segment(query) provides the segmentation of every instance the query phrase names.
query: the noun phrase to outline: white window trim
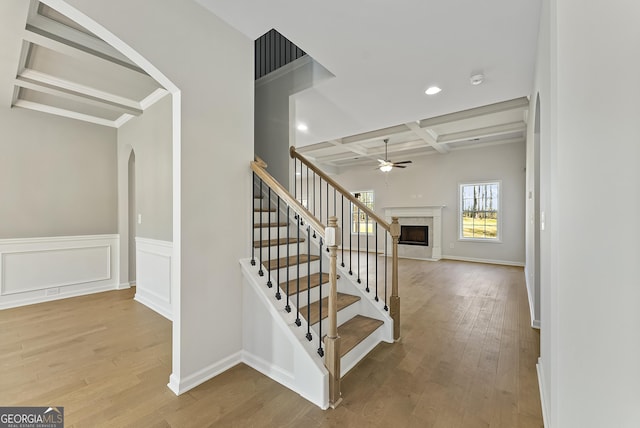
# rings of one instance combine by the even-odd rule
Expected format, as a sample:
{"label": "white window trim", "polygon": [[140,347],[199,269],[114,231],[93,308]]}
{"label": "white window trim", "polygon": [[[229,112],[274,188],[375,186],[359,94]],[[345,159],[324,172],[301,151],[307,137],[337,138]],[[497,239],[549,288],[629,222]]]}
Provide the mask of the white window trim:
{"label": "white window trim", "polygon": [[[502,243],[502,219],[504,215],[503,206],[503,191],[502,180],[481,180],[477,181],[473,181],[463,182],[458,184],[458,194],[457,198],[458,202],[457,216],[458,230],[458,242],[477,242],[491,244],[498,244]],[[462,186],[492,184],[494,183],[498,184],[498,209],[497,232],[497,238],[470,238],[462,236],[463,229],[462,212]]]}
{"label": "white window trim", "polygon": [[[353,205],[351,202],[349,210],[350,211],[349,220],[350,218],[349,225],[351,235],[356,236],[358,235],[358,232],[353,232],[353,223],[352,225],[354,203]],[[354,191],[350,192],[353,197],[358,193],[372,193],[374,206],[375,208],[375,191],[372,189],[368,190],[364,190]],[[374,236],[375,232],[376,225],[374,220],[370,218],[369,221],[373,223],[373,230],[371,233],[367,232],[365,233],[361,232],[360,235]]]}

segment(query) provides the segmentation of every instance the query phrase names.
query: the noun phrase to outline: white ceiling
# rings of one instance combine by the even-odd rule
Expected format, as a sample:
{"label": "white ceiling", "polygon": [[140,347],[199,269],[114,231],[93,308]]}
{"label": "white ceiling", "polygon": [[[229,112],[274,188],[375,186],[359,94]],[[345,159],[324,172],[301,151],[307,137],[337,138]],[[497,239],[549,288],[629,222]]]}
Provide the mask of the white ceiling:
{"label": "white ceiling", "polygon": [[[437,150],[443,152],[469,145],[469,141],[479,137],[479,143],[495,143],[499,141],[523,141],[523,125],[523,108],[517,107],[512,111],[490,116],[480,109],[477,118],[461,121],[449,114],[528,96],[532,85],[541,0],[398,0],[391,2],[387,0],[350,1],[328,0],[313,2],[294,0],[196,0],[254,40],[273,27],[305,51],[336,77],[294,96],[296,121],[306,123],[310,129],[306,132],[296,131],[296,145],[312,157],[334,166],[348,165],[359,152],[374,158],[383,147],[382,136],[366,142],[369,131],[384,129],[379,133],[390,136],[389,148],[391,160],[401,160],[398,156],[425,154]],[[470,84],[470,76],[477,73],[485,74],[485,83],[475,86]],[[437,84],[443,91],[435,96],[424,95],[424,89]],[[431,124],[423,120],[436,117],[452,119],[452,123]],[[492,126],[507,131],[510,123],[514,127],[511,131],[489,136]],[[359,141],[341,147],[347,135]],[[410,123],[429,126],[409,132]],[[440,142],[428,144],[429,137]]]}
{"label": "white ceiling", "polygon": [[90,32],[44,4],[31,0],[22,36],[22,46],[14,86],[12,106],[30,109],[113,127],[118,127],[133,117],[137,116],[168,92],[127,58]]}
{"label": "white ceiling", "polygon": [[[303,2],[290,0],[196,0],[254,40],[273,27],[303,49],[334,76],[294,96],[296,122],[307,123],[309,130],[295,132],[295,145],[307,156],[328,167],[340,168],[356,164],[377,164],[376,159],[384,157],[384,138],[389,138],[389,158],[395,161],[489,144],[501,144],[523,141],[525,137],[527,101],[532,81],[539,14],[540,0],[494,0],[487,2],[472,0],[398,0],[392,3],[384,0]],[[15,78],[12,105],[115,127],[138,115],[168,92],[128,59],[87,30],[38,1],[32,0],[22,36],[22,53]],[[468,79],[477,72],[485,75],[484,83],[475,87]],[[433,96],[424,95],[424,90],[435,83],[443,92]]]}

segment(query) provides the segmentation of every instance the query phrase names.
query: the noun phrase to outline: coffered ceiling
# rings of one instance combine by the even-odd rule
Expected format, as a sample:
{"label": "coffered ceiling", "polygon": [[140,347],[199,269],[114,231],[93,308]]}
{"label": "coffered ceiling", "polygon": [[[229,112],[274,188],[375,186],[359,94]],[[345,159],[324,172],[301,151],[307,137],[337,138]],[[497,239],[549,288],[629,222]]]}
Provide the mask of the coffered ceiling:
{"label": "coffered ceiling", "polygon": [[22,36],[22,48],[14,85],[12,106],[44,112],[117,128],[130,119],[141,114],[147,108],[168,93],[159,84],[134,63],[92,33],[46,5],[34,0],[31,1]]}
{"label": "coffered ceiling", "polygon": [[388,158],[393,161],[410,160],[414,157],[440,153],[445,154],[451,151],[494,145],[524,142],[526,134],[526,124],[529,102],[526,97],[516,99],[440,116],[406,123],[346,137],[300,147],[298,151],[307,157],[327,167],[342,167],[365,164],[378,165],[377,160],[385,158],[385,147],[384,140],[388,138]]}

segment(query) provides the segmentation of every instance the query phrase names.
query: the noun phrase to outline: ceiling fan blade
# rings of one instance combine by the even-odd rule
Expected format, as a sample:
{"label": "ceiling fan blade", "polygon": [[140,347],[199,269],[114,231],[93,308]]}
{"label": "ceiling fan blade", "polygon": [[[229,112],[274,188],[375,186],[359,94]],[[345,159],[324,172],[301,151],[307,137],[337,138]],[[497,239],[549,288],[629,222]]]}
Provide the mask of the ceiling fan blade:
{"label": "ceiling fan blade", "polygon": [[380,164],[384,164],[388,162],[386,161],[381,159],[377,159]]}
{"label": "ceiling fan blade", "polygon": [[413,162],[411,160],[407,160],[405,161],[393,162],[394,165],[403,164],[408,164]]}
{"label": "ceiling fan blade", "polygon": [[406,168],[406,166],[402,165],[395,165],[394,163],[393,167],[396,168]]}

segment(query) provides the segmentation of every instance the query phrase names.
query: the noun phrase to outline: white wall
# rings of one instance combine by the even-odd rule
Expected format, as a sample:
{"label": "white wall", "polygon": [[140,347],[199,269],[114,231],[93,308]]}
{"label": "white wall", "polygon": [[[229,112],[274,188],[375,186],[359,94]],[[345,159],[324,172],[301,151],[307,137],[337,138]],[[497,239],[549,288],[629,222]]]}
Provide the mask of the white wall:
{"label": "white wall", "polygon": [[[375,212],[384,218],[384,207],[393,207],[446,205],[442,212],[443,257],[495,261],[522,265],[525,260],[524,248],[525,182],[525,143],[515,143],[474,149],[454,151],[444,155],[433,155],[413,158],[413,164],[403,170],[394,170],[386,175],[369,166],[352,168],[332,178],[350,191],[375,190]],[[458,187],[459,183],[500,179],[502,183],[502,243],[471,242],[458,240]],[[345,203],[345,225],[348,229],[349,212]],[[362,237],[361,248],[367,244]],[[369,242],[371,249],[375,246],[374,241]],[[377,247],[383,248],[381,241]]]}
{"label": "white wall", "polygon": [[[136,235],[141,237],[167,241],[172,241],[172,127],[171,96],[166,96],[146,110],[143,115],[129,121],[118,130],[118,151],[124,151],[124,157],[128,158],[127,154],[129,147],[133,149],[135,156],[135,176],[136,214],[142,214],[142,222],[136,226]],[[127,194],[120,195],[120,202],[127,201]],[[122,167],[119,173],[126,174],[127,170]],[[127,215],[126,211],[122,211],[120,215]]]}
{"label": "white wall", "polygon": [[640,427],[640,387],[640,343],[638,339],[640,288],[638,284],[640,251],[638,244],[640,233],[632,224],[640,207],[638,121],[640,110],[636,95],[640,93],[640,57],[636,54],[640,45],[640,28],[636,22],[640,12],[640,3],[620,0],[585,4],[576,0],[559,0],[551,3],[546,0],[541,29],[549,34],[549,46],[541,36],[538,69],[534,92],[540,91],[543,120],[548,117],[547,129],[542,131],[542,206],[546,219],[542,240],[541,375],[548,427]]}
{"label": "white wall", "polygon": [[195,3],[178,0],[144,1],[115,0],[108,2],[96,2],[92,0],[70,0],[69,2],[112,32],[143,56],[181,90],[181,126],[180,177],[174,177],[174,182],[180,182],[180,229],[174,228],[173,248],[179,252],[180,265],[179,292],[174,302],[173,369],[171,384],[174,391],[180,392],[205,380],[225,368],[238,362],[242,346],[241,275],[237,260],[249,254],[249,234],[251,194],[249,164],[253,157],[253,42]]}

